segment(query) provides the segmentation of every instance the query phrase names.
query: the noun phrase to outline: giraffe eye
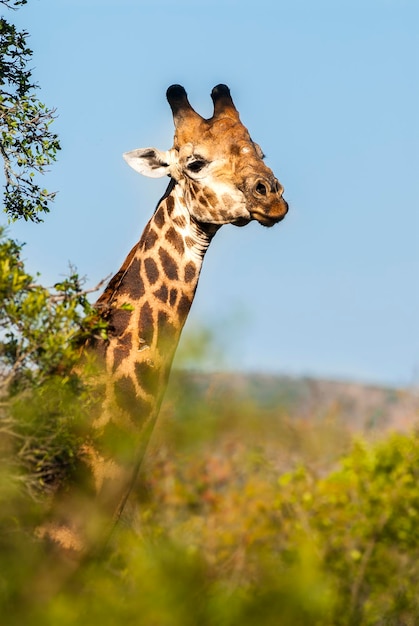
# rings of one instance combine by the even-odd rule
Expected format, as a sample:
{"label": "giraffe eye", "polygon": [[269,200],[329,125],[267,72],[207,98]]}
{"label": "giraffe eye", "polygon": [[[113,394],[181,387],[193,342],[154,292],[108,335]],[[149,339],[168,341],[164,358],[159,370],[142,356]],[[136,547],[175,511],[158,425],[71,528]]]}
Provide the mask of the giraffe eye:
{"label": "giraffe eye", "polygon": [[187,170],[194,173],[197,173],[203,169],[207,164],[206,160],[200,159],[196,159],[188,164],[187,166]]}

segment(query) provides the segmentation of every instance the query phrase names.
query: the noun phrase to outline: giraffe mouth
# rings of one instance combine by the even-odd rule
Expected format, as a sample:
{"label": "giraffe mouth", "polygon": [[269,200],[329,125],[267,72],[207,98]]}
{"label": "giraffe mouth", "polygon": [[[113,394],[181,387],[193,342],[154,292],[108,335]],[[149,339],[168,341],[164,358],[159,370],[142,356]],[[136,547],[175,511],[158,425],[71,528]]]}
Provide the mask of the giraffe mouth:
{"label": "giraffe mouth", "polygon": [[253,211],[251,214],[252,218],[262,225],[266,227],[271,227],[284,219],[285,214],[278,216],[270,216],[263,212]]}
{"label": "giraffe mouth", "polygon": [[250,217],[248,218],[244,217],[240,217],[233,221],[232,224],[235,226],[241,227],[245,226],[250,223],[250,221],[253,219]]}
{"label": "giraffe mouth", "polygon": [[251,218],[256,220],[262,225],[267,227],[271,227],[283,220],[286,215],[288,211],[288,204],[281,196],[279,201],[269,204],[265,209],[258,207],[250,211]]}

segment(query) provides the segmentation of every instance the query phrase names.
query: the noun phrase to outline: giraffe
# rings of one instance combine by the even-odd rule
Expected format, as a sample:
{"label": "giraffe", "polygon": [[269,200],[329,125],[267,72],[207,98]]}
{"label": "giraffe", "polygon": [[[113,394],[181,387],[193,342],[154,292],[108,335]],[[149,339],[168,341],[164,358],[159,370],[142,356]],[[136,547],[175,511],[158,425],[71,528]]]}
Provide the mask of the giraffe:
{"label": "giraffe", "polygon": [[[288,210],[281,185],[265,163],[261,148],[253,141],[242,123],[227,86],[220,83],[211,92],[214,108],[212,118],[204,119],[192,107],[182,86],[172,84],[166,95],[173,114],[175,129],[173,148],[164,152],[154,148],[136,149],[123,155],[128,165],[141,174],[155,178],[169,176],[168,186],[140,239],[131,250],[121,268],[111,280],[95,305],[108,324],[108,338],[92,340],[87,350],[104,365],[104,399],[91,425],[89,442],[83,447],[82,456],[91,476],[87,498],[92,497],[110,517],[119,518],[136,477],[161,404],[176,347],[194,297],[204,257],[213,237],[223,224],[247,225],[252,219],[269,228],[283,219]],[[79,539],[79,528],[85,522],[73,521],[74,533],[65,526],[55,528],[54,540],[71,549],[82,550],[85,539]]]}

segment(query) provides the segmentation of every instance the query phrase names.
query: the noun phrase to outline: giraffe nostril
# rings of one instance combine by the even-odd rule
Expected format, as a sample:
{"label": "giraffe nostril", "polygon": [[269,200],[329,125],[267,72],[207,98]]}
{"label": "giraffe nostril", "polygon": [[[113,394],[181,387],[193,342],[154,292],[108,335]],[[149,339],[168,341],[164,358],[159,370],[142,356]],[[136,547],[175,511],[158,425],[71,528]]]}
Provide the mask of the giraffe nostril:
{"label": "giraffe nostril", "polygon": [[269,191],[267,186],[263,181],[259,180],[254,187],[254,190],[256,194],[263,196],[267,196]]}

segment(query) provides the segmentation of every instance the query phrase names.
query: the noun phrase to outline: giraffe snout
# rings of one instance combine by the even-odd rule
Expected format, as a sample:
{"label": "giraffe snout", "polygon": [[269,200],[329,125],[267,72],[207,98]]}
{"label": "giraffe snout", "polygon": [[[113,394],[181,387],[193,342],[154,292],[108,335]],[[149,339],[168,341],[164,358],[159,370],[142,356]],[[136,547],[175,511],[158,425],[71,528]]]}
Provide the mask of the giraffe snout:
{"label": "giraffe snout", "polygon": [[284,188],[275,177],[265,178],[259,177],[253,183],[251,187],[251,191],[254,201],[254,205],[250,212],[253,219],[266,226],[272,226],[283,219],[288,211],[288,205],[283,196]]}

